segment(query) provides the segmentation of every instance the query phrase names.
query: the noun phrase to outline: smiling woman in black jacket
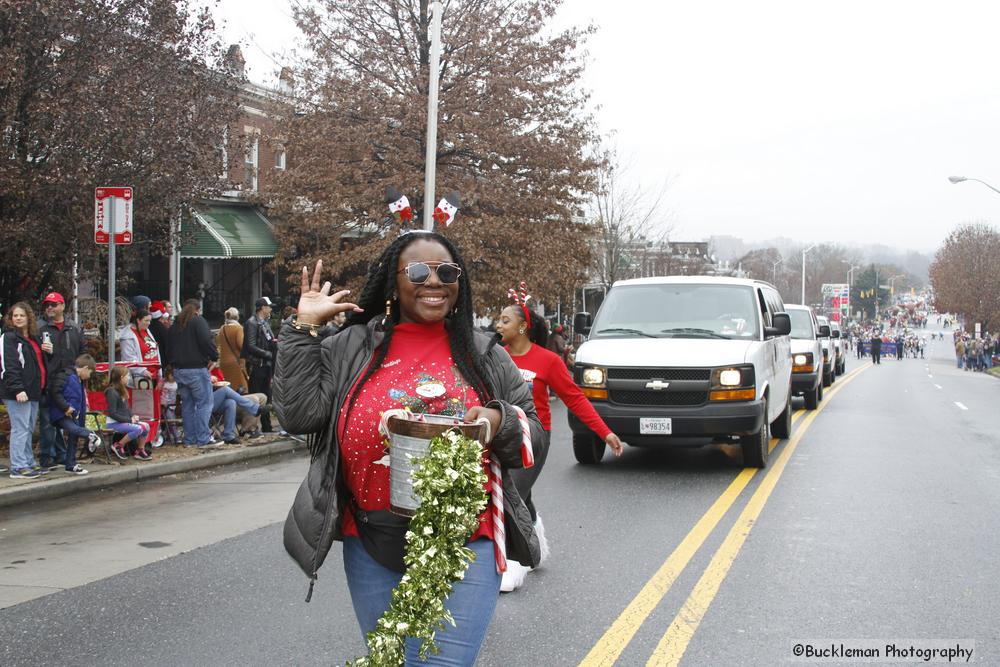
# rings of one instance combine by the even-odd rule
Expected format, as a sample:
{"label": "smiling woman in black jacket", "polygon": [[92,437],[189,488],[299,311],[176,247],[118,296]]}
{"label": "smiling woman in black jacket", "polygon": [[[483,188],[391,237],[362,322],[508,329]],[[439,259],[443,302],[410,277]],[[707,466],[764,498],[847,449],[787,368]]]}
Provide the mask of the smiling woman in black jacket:
{"label": "smiling woman in black jacket", "polygon": [[6,405],[11,424],[10,445],[11,479],[33,479],[39,477],[40,471],[32,451],[32,435],[38,418],[39,402],[46,385],[46,368],[43,361],[42,346],[38,338],[38,328],[33,311],[28,303],[20,302],[12,306],[5,319],[5,328],[0,346],[0,397]]}
{"label": "smiling woman in black jacket", "polygon": [[[474,664],[494,611],[507,556],[534,567],[539,561],[539,551],[530,516],[507,471],[522,466],[523,435],[518,409],[525,414],[532,448],[537,455],[544,438],[529,389],[507,353],[490,336],[474,331],[471,285],[458,250],[444,236],[411,231],[391,243],[371,269],[358,305],[342,302],[348,292],[330,293],[330,283],[320,284],[322,262],[318,262],[311,281],[303,268],[297,319],[282,326],[274,385],[275,403],[282,425],[291,432],[311,434],[312,463],[287,519],[283,538],[288,551],[312,580],[335,540],[343,540],[344,564],[355,613],[363,634],[374,629],[403,573],[402,547],[408,521],[389,522],[389,471],[378,426],[380,412],[393,408],[448,415],[470,422],[486,417],[495,436],[485,446],[501,469],[502,514],[485,511],[466,546],[477,554],[463,578],[456,581],[445,605],[458,622],[435,635],[442,653],[430,656],[426,664]],[[344,330],[322,338],[319,331],[339,312],[352,312]],[[417,641],[407,640],[407,664],[417,660]]]}

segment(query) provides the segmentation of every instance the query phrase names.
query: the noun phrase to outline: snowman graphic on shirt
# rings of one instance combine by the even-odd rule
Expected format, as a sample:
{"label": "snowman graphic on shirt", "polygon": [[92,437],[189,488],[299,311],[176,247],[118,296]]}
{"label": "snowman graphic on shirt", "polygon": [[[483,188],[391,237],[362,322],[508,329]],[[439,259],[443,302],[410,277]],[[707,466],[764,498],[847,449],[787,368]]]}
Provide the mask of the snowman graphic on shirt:
{"label": "snowman graphic on shirt", "polygon": [[[464,400],[457,396],[449,396],[447,388],[443,381],[425,372],[417,374],[415,385],[412,394],[400,388],[391,388],[388,393],[393,400],[397,401],[406,409],[416,413],[425,413],[446,415],[461,418],[466,414],[466,408]],[[456,388],[461,390],[464,394],[467,387],[457,370],[453,369],[456,382]]]}

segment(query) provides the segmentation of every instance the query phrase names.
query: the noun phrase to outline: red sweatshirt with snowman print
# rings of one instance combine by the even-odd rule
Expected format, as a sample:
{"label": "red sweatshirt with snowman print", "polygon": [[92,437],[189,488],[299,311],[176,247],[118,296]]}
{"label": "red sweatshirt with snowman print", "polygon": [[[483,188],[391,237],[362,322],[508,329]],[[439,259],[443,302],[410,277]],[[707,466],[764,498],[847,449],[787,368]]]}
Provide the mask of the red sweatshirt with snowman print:
{"label": "red sweatshirt with snowman print", "polygon": [[[416,413],[427,413],[463,417],[470,407],[480,405],[477,393],[464,380],[452,359],[448,335],[443,322],[431,324],[401,323],[395,325],[386,356],[381,365],[365,383],[348,414],[350,400],[346,401],[337,420],[344,479],[358,506],[367,511],[389,509],[390,475],[388,447],[378,431],[381,414],[386,410],[404,408]],[[482,537],[493,539],[492,525],[488,512],[480,514],[480,525],[469,541]],[[345,536],[358,536],[353,511],[343,513],[342,530]],[[488,466],[488,454],[484,452],[484,466]]]}

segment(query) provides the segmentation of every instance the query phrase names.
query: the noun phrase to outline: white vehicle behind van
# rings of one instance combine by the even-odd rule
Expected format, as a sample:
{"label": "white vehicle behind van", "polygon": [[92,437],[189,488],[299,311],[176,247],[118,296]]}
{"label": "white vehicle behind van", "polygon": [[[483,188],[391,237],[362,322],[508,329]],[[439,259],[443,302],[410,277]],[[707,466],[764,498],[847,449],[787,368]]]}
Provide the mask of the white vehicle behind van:
{"label": "white vehicle behind van", "polygon": [[[742,446],[745,466],[765,467],[768,459],[770,435],[787,439],[791,429],[791,386],[790,321],[777,290],[768,283],[750,280],[701,276],[648,278],[615,282],[589,328],[589,337],[575,353],[574,379],[610,428],[631,446],[663,446],[679,444],[677,438],[737,436]],[[575,457],[582,463],[596,463],[602,459],[606,445],[570,413]],[[589,316],[580,313],[575,323],[577,331],[588,330]]]}

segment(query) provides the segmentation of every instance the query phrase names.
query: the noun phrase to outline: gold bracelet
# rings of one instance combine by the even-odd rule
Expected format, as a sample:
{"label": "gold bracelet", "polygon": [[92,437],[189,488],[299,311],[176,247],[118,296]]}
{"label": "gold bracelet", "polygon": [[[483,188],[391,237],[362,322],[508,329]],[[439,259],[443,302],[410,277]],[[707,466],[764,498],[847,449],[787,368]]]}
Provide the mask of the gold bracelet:
{"label": "gold bracelet", "polygon": [[294,318],[291,322],[291,324],[296,330],[301,331],[307,330],[311,336],[318,337],[318,331],[326,325],[308,323],[304,322],[299,322],[297,318]]}

